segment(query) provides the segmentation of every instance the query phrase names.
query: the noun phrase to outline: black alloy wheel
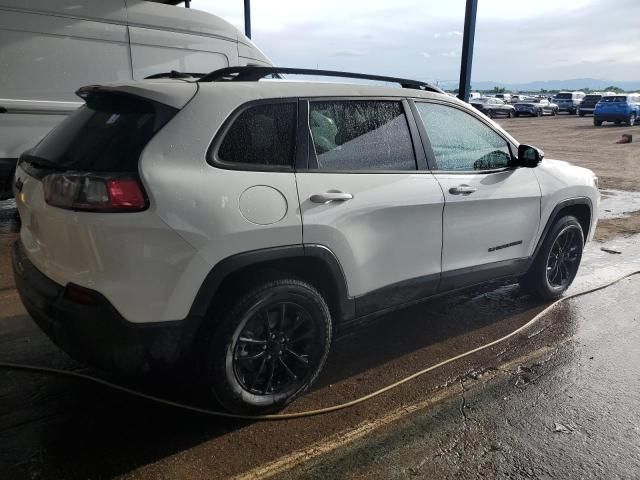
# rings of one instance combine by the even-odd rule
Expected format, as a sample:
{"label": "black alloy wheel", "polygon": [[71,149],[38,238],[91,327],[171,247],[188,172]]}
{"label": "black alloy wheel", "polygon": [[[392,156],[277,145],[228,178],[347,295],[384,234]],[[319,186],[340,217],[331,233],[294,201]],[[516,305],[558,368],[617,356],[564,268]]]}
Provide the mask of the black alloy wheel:
{"label": "black alloy wheel", "polygon": [[320,372],[328,355],[332,335],[331,314],[323,297],[312,285],[295,278],[267,278],[252,282],[254,286],[238,285],[239,296],[215,310],[226,312],[221,319],[211,319],[212,327],[203,344],[204,382],[218,402],[226,409],[236,413],[265,414],[281,409],[309,388]]}
{"label": "black alloy wheel", "polygon": [[547,260],[546,272],[549,285],[553,288],[566,289],[574,279],[577,273],[582,253],[583,243],[582,232],[574,225],[569,225],[564,228],[556,238],[549,253]]}
{"label": "black alloy wheel", "polygon": [[584,236],[581,224],[574,216],[567,215],[556,220],[543,240],[538,252],[533,260],[529,269],[519,280],[522,290],[544,300],[552,300],[561,296],[574,280],[578,271],[584,245]]}
{"label": "black alloy wheel", "polygon": [[279,300],[271,302],[251,314],[235,342],[232,358],[233,370],[237,380],[244,390],[256,395],[279,394],[298,390],[312,376],[314,365],[310,362],[314,355],[314,346],[313,339],[317,336],[316,327],[306,309],[298,303]]}

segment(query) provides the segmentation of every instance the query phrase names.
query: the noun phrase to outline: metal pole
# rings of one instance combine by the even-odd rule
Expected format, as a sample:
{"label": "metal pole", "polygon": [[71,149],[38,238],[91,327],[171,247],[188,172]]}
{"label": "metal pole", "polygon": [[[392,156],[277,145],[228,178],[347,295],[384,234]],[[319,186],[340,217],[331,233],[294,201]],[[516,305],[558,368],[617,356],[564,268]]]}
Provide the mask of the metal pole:
{"label": "metal pole", "polygon": [[458,98],[468,102],[471,88],[471,78],[473,54],[477,8],[478,0],[466,0],[464,31],[460,75]]}
{"label": "metal pole", "polygon": [[245,35],[249,38],[251,38],[251,15],[250,0],[244,0],[244,9],[245,31]]}

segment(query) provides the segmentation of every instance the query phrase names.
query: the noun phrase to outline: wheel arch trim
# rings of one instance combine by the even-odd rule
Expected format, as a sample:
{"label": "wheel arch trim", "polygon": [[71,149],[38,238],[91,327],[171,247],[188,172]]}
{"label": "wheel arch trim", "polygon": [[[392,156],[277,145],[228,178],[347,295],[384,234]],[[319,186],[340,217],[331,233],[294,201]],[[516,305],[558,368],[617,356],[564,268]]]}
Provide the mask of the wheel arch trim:
{"label": "wheel arch trim", "polygon": [[[577,205],[585,205],[588,207],[590,215],[589,220],[589,225],[591,226],[593,218],[593,204],[590,198],[586,197],[576,197],[567,199],[560,202],[555,206],[548,218],[542,233],[538,239],[535,250],[534,251],[530,258],[530,264],[532,263],[538,254],[547,235],[548,235],[549,231],[557,219],[560,212],[565,208]],[[585,232],[585,240],[588,236],[588,232]]]}
{"label": "wheel arch trim", "polygon": [[355,314],[355,300],[349,296],[346,277],[339,261],[333,251],[324,245],[312,244],[298,244],[260,249],[236,254],[219,261],[209,272],[200,286],[190,310],[190,316],[204,317],[212,303],[222,283],[232,274],[244,268],[284,260],[291,260],[297,258],[315,258],[321,262],[327,267],[337,292],[338,302],[335,306],[339,313],[339,321],[351,319]]}

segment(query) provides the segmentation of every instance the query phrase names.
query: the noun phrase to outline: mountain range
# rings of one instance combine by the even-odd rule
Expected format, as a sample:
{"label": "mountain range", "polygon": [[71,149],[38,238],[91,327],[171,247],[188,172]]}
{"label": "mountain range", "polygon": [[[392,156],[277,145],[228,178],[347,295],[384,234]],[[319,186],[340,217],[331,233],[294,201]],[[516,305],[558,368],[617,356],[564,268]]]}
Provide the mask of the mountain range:
{"label": "mountain range", "polygon": [[[626,91],[640,91],[640,81],[625,81],[603,80],[592,78],[575,78],[577,79],[559,80],[536,81],[525,83],[509,83],[494,81],[472,81],[472,90],[491,90],[496,86],[514,91],[523,91],[536,92],[542,89],[549,90],[577,90],[587,88],[594,90],[601,90],[609,86],[616,86]],[[440,87],[448,90],[458,88],[458,82],[439,82]]]}

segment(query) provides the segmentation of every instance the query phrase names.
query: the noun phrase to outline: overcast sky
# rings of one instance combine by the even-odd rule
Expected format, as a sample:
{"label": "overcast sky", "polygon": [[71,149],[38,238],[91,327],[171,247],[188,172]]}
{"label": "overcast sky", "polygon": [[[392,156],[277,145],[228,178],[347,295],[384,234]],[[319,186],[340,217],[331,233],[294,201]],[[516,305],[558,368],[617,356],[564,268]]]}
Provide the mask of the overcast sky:
{"label": "overcast sky", "polygon": [[[458,81],[465,0],[323,0],[311,2],[296,0],[252,0],[252,36],[254,41],[276,65],[286,66],[349,70],[439,81]],[[479,0],[473,71],[473,81],[491,80],[509,83],[591,77],[616,80],[640,80],[640,0]],[[243,0],[192,0],[192,7],[219,15],[243,30]]]}

